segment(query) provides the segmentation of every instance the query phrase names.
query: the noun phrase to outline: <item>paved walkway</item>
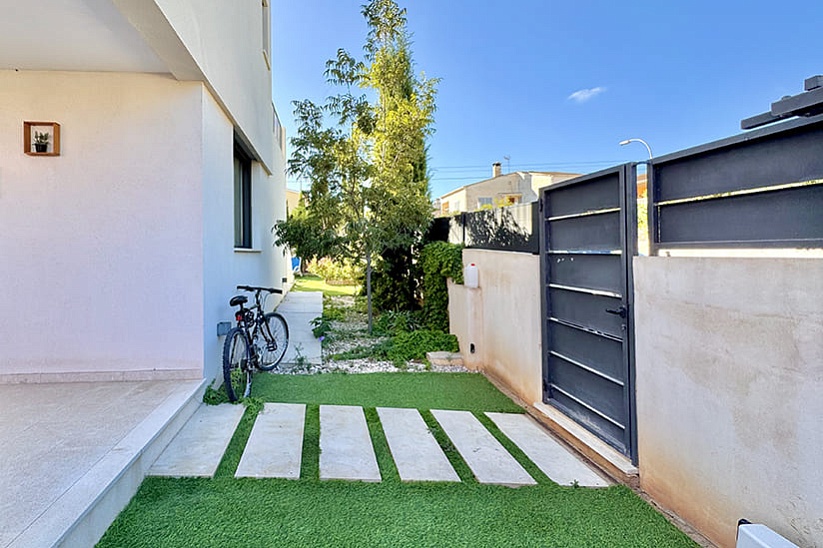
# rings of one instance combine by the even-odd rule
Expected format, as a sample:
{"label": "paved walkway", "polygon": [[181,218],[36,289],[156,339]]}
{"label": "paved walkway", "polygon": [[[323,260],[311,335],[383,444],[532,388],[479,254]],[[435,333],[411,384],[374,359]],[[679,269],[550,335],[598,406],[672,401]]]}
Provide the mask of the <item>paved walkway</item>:
{"label": "paved walkway", "polygon": [[[266,477],[299,479],[305,418],[305,405],[267,403],[256,421],[236,473],[238,477]],[[380,482],[381,476],[363,409],[355,406],[320,405],[320,478]],[[217,407],[202,406],[161,457],[150,473],[179,476],[213,475],[239,419],[230,410],[243,407],[225,404]],[[451,464],[416,409],[377,408],[377,412],[393,459],[402,481],[460,481]],[[479,482],[511,486],[533,485],[537,483],[471,412],[432,410],[433,414]],[[602,487],[610,484],[524,414],[487,413],[490,419],[552,480],[563,485]],[[198,436],[204,436],[208,443],[198,443],[193,440]],[[204,423],[210,424],[210,434],[204,434]],[[191,455],[191,446],[197,449],[196,457]],[[224,442],[211,442],[220,437]],[[222,430],[222,437],[213,433]],[[173,469],[165,463],[175,463]]]}
{"label": "paved walkway", "polygon": [[302,357],[305,361],[305,365],[320,365],[322,361],[321,342],[313,336],[311,321],[316,318],[321,316],[323,311],[323,292],[306,292],[290,291],[275,310],[285,317],[289,326],[290,339],[288,348],[282,362],[283,365],[299,365]]}
{"label": "paved walkway", "polygon": [[[154,440],[166,445],[171,438],[162,433],[180,410],[194,395],[202,381],[104,382],[0,385],[0,547],[50,547],[62,541],[72,545],[94,544],[95,538],[79,542],[76,536],[86,534],[86,530],[75,532],[76,523],[88,515],[103,531],[120,508],[111,496],[125,504],[139,485],[144,473],[143,460],[154,460],[162,447],[152,450]],[[99,500],[107,501],[100,510],[95,507]]]}

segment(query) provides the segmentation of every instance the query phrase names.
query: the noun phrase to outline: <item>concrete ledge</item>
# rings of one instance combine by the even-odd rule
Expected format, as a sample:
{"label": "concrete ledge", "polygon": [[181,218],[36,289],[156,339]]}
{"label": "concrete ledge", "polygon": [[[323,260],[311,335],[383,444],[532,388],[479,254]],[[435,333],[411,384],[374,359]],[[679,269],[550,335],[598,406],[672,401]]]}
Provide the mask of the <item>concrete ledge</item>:
{"label": "concrete ledge", "polygon": [[149,467],[188,420],[200,404],[206,385],[205,379],[198,382],[184,382],[138,425],[117,444],[10,544],[10,548],[22,548],[58,546],[94,546],[119,513],[128,503],[137,491]]}
{"label": "concrete ledge", "polygon": [[160,381],[175,380],[200,380],[203,376],[202,369],[174,369],[164,370],[149,369],[145,370],[117,371],[36,372],[32,373],[0,373],[0,384],[27,384],[50,383],[81,382],[100,382],[123,381],[127,382],[156,380]]}
{"label": "concrete ledge", "polygon": [[439,352],[430,352],[426,353],[426,358],[432,365],[441,366],[463,366],[464,362],[461,354],[443,351]]}
{"label": "concrete ledge", "polygon": [[540,402],[536,402],[526,408],[529,414],[601,469],[621,483],[625,484],[635,489],[639,489],[639,472],[629,459],[601,440],[577,423],[552,406]]}

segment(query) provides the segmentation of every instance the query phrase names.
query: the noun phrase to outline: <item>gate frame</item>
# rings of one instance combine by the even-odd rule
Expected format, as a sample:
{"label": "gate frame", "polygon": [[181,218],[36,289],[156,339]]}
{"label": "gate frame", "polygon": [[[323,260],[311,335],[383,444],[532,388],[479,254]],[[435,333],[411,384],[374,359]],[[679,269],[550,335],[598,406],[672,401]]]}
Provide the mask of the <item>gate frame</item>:
{"label": "gate frame", "polygon": [[[540,227],[539,225],[541,297],[542,383],[542,400],[564,414],[610,446],[614,445],[583,425],[549,400],[550,388],[548,384],[549,372],[549,351],[552,347],[548,325],[552,311],[547,282],[551,273],[551,265],[548,252],[549,241],[545,213],[548,209],[549,192],[572,186],[617,173],[619,180],[620,230],[622,283],[624,288],[621,303],[627,309],[625,341],[623,345],[623,367],[627,386],[624,397],[628,418],[624,440],[626,452],[619,448],[614,448],[629,458],[634,465],[638,464],[637,437],[635,341],[633,258],[638,255],[637,178],[637,162],[630,162],[542,188],[539,199]],[[649,170],[648,162],[641,162],[647,166],[647,174]]]}

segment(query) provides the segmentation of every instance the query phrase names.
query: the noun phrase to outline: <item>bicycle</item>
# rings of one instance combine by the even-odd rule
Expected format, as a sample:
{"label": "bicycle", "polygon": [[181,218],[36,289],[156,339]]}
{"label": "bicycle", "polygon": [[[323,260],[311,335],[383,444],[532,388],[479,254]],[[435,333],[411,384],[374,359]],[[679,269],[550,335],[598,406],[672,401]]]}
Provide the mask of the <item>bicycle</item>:
{"label": "bicycle", "polygon": [[229,302],[230,306],[238,308],[235,313],[236,326],[227,333],[223,350],[223,367],[224,383],[229,400],[233,402],[249,395],[252,375],[255,369],[271,371],[280,363],[287,349],[289,340],[288,324],[283,316],[275,312],[265,313],[263,309],[264,300],[261,296],[263,292],[283,294],[281,289],[241,285],[236,289],[254,293],[254,306],[246,307],[249,298],[244,295],[236,295]]}

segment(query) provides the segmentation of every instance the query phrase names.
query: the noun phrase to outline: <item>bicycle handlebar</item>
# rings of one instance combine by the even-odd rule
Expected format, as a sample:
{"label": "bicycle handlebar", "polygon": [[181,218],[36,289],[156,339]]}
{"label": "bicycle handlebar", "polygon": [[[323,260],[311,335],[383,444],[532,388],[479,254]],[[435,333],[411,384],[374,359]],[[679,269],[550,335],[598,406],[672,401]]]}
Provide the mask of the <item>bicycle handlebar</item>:
{"label": "bicycle handlebar", "polygon": [[239,290],[252,292],[259,291],[266,291],[272,293],[282,294],[283,290],[281,289],[265,287],[261,287],[244,285],[238,285],[237,288]]}

